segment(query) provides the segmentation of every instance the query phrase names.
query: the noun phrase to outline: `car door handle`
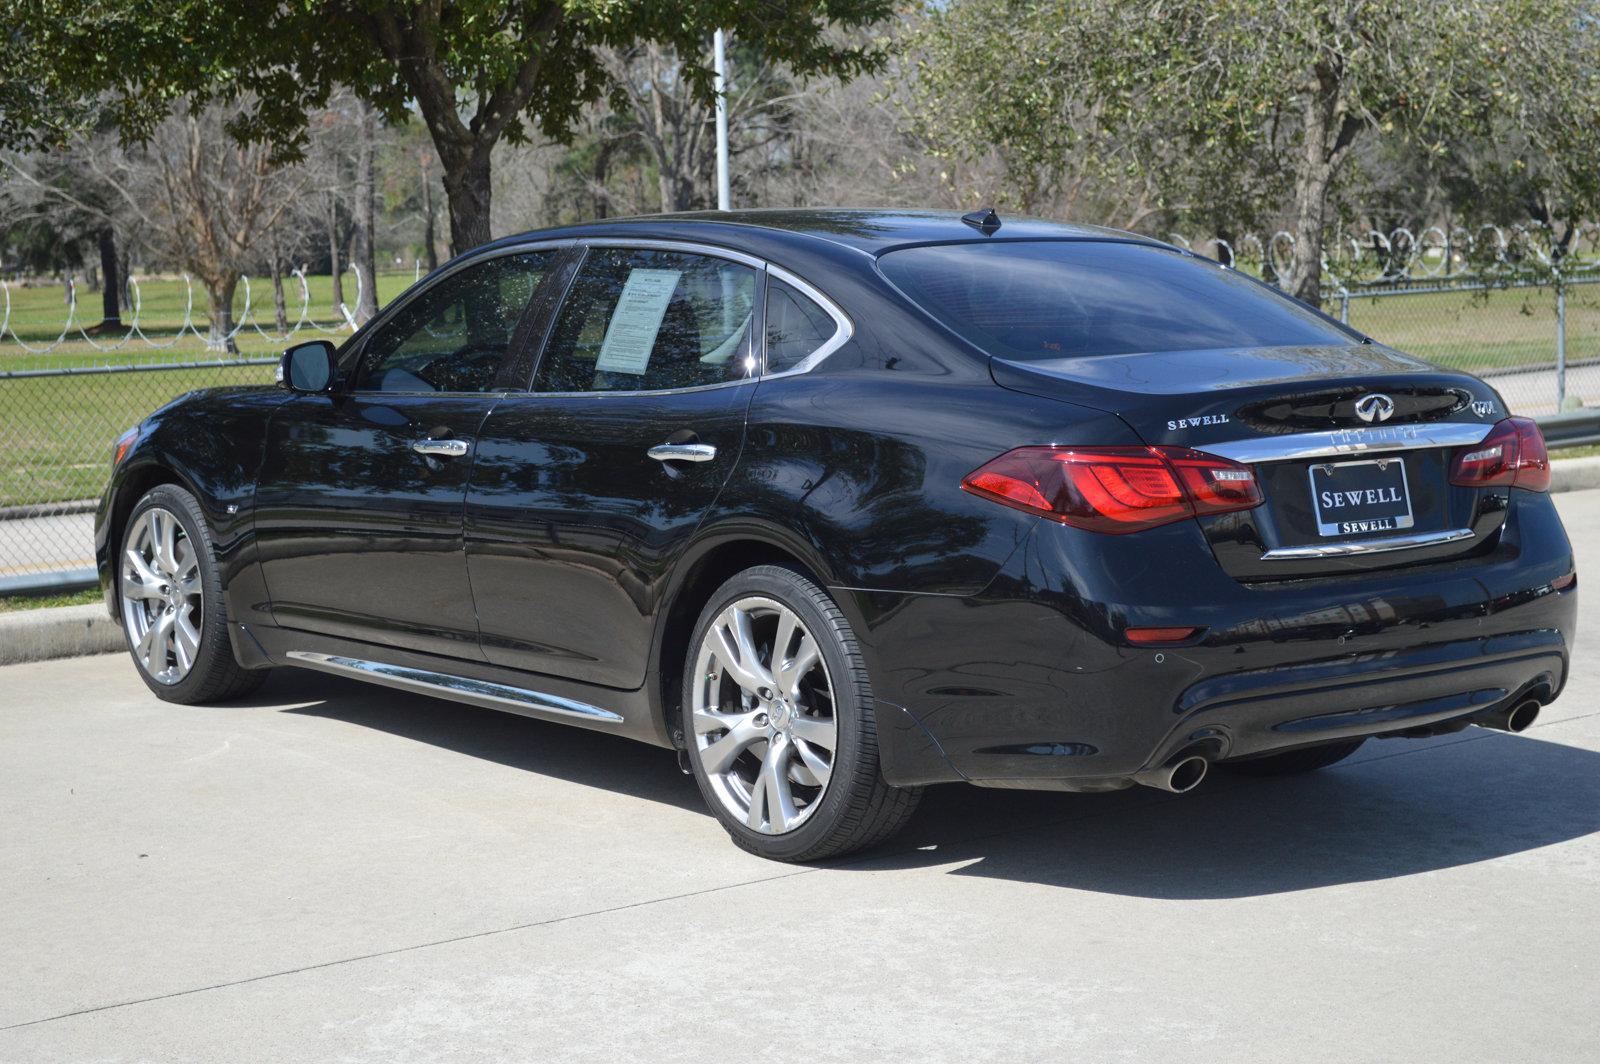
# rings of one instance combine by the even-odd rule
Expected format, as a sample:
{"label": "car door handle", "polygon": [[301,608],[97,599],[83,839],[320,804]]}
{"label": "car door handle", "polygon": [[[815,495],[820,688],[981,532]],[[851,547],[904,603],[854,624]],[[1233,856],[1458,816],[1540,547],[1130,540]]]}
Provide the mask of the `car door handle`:
{"label": "car door handle", "polygon": [[470,444],[466,441],[454,439],[437,439],[429,437],[412,442],[411,448],[414,452],[426,455],[448,457],[463,457],[470,451]]}
{"label": "car door handle", "polygon": [[680,444],[661,444],[650,447],[646,454],[651,458],[662,462],[672,461],[705,462],[713,460],[716,456],[717,450],[715,446],[702,443],[682,443]]}

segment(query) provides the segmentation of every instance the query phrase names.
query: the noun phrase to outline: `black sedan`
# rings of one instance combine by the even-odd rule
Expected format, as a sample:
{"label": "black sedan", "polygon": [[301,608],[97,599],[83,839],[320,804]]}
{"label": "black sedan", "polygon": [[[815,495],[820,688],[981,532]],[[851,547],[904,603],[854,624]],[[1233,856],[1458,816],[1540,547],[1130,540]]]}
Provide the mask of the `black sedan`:
{"label": "black sedan", "polygon": [[1577,607],[1573,552],[1550,498],[1542,435],[1482,381],[1393,351],[1235,271],[1142,236],[982,213],[795,211],[657,217],[530,233],[473,250],[421,281],[341,346],[313,340],[285,352],[280,387],[199,391],[167,405],[121,439],[96,528],[105,596],[145,681],[164,700],[203,703],[248,693],[272,666],[301,666],[630,737],[674,750],[738,845],[778,860],[815,860],[877,843],[903,826],[929,783],[1097,792],[1137,784],[1185,792],[1218,764],[1257,774],[1301,772],[1338,762],[1370,738],[1431,736],[1475,725],[1521,731],[1564,687]]}

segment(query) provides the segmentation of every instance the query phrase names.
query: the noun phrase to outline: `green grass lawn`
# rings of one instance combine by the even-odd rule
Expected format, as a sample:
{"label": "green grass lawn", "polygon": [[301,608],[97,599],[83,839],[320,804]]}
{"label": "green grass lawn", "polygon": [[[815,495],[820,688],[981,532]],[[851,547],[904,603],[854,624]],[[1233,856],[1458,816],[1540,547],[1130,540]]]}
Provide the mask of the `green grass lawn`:
{"label": "green grass lawn", "polygon": [[[1351,299],[1349,322],[1355,328],[1390,346],[1450,367],[1479,373],[1516,367],[1554,365],[1557,321],[1553,289],[1511,289],[1486,293],[1457,293]],[[1567,356],[1569,363],[1588,358],[1600,358],[1600,284],[1570,286],[1567,301]],[[1328,309],[1337,316],[1337,304]]]}
{"label": "green grass lawn", "polygon": [[97,497],[105,485],[114,439],[171,398],[197,388],[243,384],[267,384],[273,379],[270,365],[0,380],[0,446],[6,455],[0,466],[0,507]]}
{"label": "green grass lawn", "polygon": [[102,594],[98,587],[75,592],[36,596],[0,596],[0,613],[12,612],[45,608],[83,605],[103,602]]}
{"label": "green grass lawn", "polygon": [[[122,340],[133,320],[131,312],[123,313],[124,331],[86,341],[77,329],[91,327],[100,321],[101,296],[80,287],[73,329],[59,346],[45,354],[28,353],[17,340],[36,348],[56,342],[67,319],[67,309],[62,286],[7,287],[11,308],[7,337],[0,344],[0,371],[193,361],[217,358],[191,331],[174,343],[174,335],[184,321],[185,287],[181,279],[153,279],[140,282],[140,328],[155,344],[174,344],[157,350],[136,335],[114,350],[97,351],[94,344],[106,349]],[[280,353],[286,341],[274,338],[277,333],[270,280],[252,279],[248,319],[235,340],[243,357],[262,357]],[[332,300],[332,278],[323,274],[307,278],[310,297],[306,317],[326,329],[303,326],[297,335],[301,339],[348,336],[348,327],[333,329],[344,321]],[[410,286],[413,274],[409,272],[378,275],[379,306],[383,305]],[[191,322],[204,334],[209,313],[203,288],[195,284]],[[300,284],[291,278],[285,284],[287,319],[292,326],[299,318]],[[353,274],[344,277],[344,299],[353,308],[356,293]],[[235,294],[234,311],[237,318],[246,311],[246,293],[242,285]]]}

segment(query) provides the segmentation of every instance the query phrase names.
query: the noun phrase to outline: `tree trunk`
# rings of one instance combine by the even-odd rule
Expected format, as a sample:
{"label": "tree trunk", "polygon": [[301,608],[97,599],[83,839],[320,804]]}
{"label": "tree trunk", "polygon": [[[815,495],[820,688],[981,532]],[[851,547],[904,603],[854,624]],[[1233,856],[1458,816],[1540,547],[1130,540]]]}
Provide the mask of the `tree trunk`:
{"label": "tree trunk", "polygon": [[457,255],[489,242],[491,238],[491,201],[490,160],[487,148],[481,151],[474,147],[461,152],[452,152],[452,158],[441,157],[444,167],[443,181],[450,215],[451,255]]}
{"label": "tree trunk", "polygon": [[283,262],[276,236],[269,241],[270,270],[273,289],[276,330],[281,334],[287,334],[289,327],[287,320],[286,303],[283,280]]}
{"label": "tree trunk", "polygon": [[1320,309],[1322,262],[1328,193],[1336,171],[1362,126],[1361,120],[1350,113],[1342,100],[1344,70],[1320,62],[1313,70],[1307,88],[1301,156],[1295,167],[1294,194],[1294,243],[1289,271],[1282,279],[1283,289],[1307,304]]}
{"label": "tree trunk", "polygon": [[355,186],[354,232],[352,243],[352,262],[360,270],[358,303],[355,313],[357,323],[365,323],[376,314],[374,174],[374,151],[376,116],[368,104],[362,103],[360,107]]}
{"label": "tree trunk", "polygon": [[131,253],[125,244],[119,251],[117,258],[119,285],[119,291],[122,308],[127,309],[131,312],[133,307],[133,289],[131,275]]}
{"label": "tree trunk", "polygon": [[1315,163],[1306,159],[1296,176],[1294,198],[1294,242],[1288,274],[1284,279],[1283,288],[1302,302],[1320,308],[1321,279],[1321,265],[1327,194],[1332,174],[1326,163]]}
{"label": "tree trunk", "polygon": [[104,280],[102,291],[103,318],[97,329],[101,331],[121,330],[123,326],[120,316],[120,299],[121,285],[117,250],[113,230],[108,226],[99,231],[97,238],[101,268]]}
{"label": "tree trunk", "polygon": [[420,159],[422,175],[422,198],[424,225],[425,262],[430,273],[438,268],[436,221],[436,212],[431,175],[426,156]]}
{"label": "tree trunk", "polygon": [[224,348],[230,354],[238,354],[238,349],[235,340],[231,335],[234,326],[232,304],[238,281],[238,275],[230,273],[221,278],[205,281],[210,321],[207,346]]}
{"label": "tree trunk", "polygon": [[340,323],[343,323],[343,312],[340,308],[344,305],[340,244],[337,220],[337,205],[330,195],[328,205],[328,232],[330,263],[330,270],[332,278],[332,301]]}

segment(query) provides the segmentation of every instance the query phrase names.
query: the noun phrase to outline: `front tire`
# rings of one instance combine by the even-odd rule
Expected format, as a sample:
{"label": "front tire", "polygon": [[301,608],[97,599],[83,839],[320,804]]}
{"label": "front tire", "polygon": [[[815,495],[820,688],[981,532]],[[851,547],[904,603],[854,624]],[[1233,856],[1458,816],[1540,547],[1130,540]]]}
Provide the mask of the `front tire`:
{"label": "front tire", "polygon": [[117,564],[118,596],[127,644],[142,679],[164,701],[189,704],[223,701],[251,693],[265,681],[266,670],[245,670],[235,660],[229,638],[227,616],[213,544],[196,497],[175,484],[158,485],[139,500],[127,520]]}
{"label": "front tire", "polygon": [[780,566],[761,566],[741,572],[718,589],[701,613],[691,640],[682,700],[686,744],[693,773],[709,806],[739,847],[768,859],[795,862],[835,857],[881,843],[899,831],[914,813],[921,791],[888,786],[880,771],[871,685],[859,649],[848,622],[827,593],[804,576]]}

